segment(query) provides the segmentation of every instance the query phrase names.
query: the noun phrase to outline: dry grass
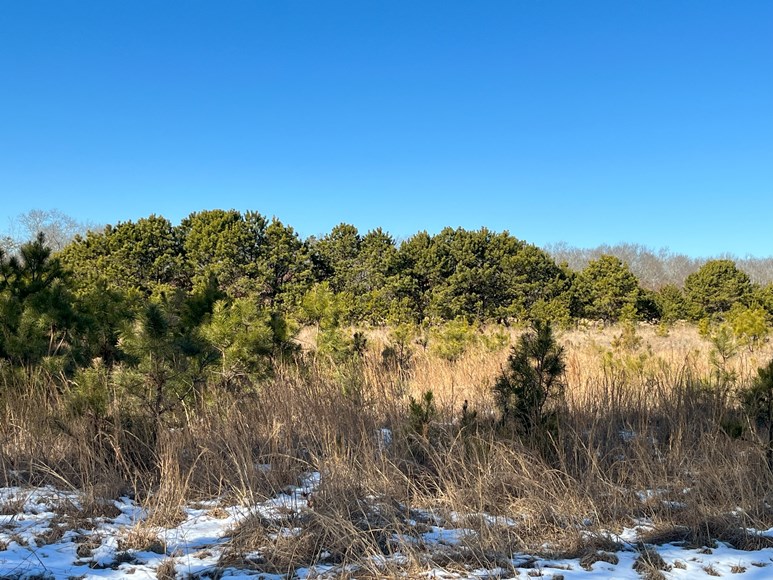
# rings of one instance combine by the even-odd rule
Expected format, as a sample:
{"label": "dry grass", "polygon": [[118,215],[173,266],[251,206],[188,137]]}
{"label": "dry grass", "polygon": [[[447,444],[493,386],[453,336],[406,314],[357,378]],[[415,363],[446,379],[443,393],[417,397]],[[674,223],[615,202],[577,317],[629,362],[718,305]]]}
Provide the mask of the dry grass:
{"label": "dry grass", "polygon": [[173,580],[177,577],[176,572],[175,563],[173,559],[167,558],[157,567],[156,572],[156,578],[159,580]]}
{"label": "dry grass", "polygon": [[646,548],[641,551],[634,564],[633,568],[646,580],[660,580],[665,578],[661,571],[668,571],[672,569],[664,560],[657,551]]}
{"label": "dry grass", "polygon": [[[123,549],[146,549],[154,543],[152,528],[176,526],[184,515],[182,506],[201,499],[250,504],[275,496],[310,471],[319,471],[322,479],[307,508],[283,521],[249,518],[235,530],[221,567],[236,562],[262,571],[285,573],[301,565],[358,563],[361,573],[381,577],[441,565],[451,568],[509,566],[513,552],[526,551],[579,557],[583,566],[608,561],[619,547],[607,536],[645,516],[656,526],[640,539],[647,543],[681,542],[691,546],[709,546],[718,539],[745,550],[771,546],[769,539],[745,531],[773,525],[769,494],[773,481],[755,437],[732,438],[722,429],[722,420],[733,413],[732,393],[713,388],[709,346],[691,326],[674,326],[666,337],[654,327],[639,326],[639,347],[620,347],[620,328],[572,330],[559,335],[567,354],[566,403],[548,446],[534,450],[500,428],[490,386],[508,358],[506,347],[493,352],[480,344],[452,363],[415,344],[410,365],[385,364],[380,352],[389,340],[385,331],[371,332],[365,357],[336,366],[306,350],[298,360],[279,364],[272,378],[241,394],[205,391],[198,409],[185,409],[150,448],[141,436],[111,425],[96,425],[89,417],[67,418],[65,403],[44,374],[31,376],[27,388],[6,388],[0,400],[0,485],[49,483],[88,491],[83,517],[97,517],[112,506],[102,500],[131,490],[149,511],[150,519],[124,539]],[[434,393],[439,413],[424,432],[412,432],[407,417],[407,401],[430,389]],[[743,352],[729,362],[740,386],[746,383],[773,352],[769,344],[760,353]],[[437,548],[423,539],[437,524],[467,529],[457,545]],[[650,551],[643,550],[639,565],[644,576],[660,578],[662,569]],[[460,424],[464,401],[477,417],[463,428]],[[382,428],[391,429],[391,442],[378,436]],[[13,499],[0,509],[18,513]]]}
{"label": "dry grass", "polygon": [[132,528],[118,540],[118,547],[119,551],[129,551],[152,552],[159,554],[166,554],[166,546],[158,534],[154,527],[145,522],[142,522],[137,524]]}

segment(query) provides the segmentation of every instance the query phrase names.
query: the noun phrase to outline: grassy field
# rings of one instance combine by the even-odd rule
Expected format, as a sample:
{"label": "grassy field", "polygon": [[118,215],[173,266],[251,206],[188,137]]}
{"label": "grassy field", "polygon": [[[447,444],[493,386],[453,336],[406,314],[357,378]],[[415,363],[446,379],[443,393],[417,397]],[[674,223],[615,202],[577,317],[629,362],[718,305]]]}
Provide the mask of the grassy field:
{"label": "grassy field", "polygon": [[[230,392],[204,391],[197,406],[170,413],[156,438],[146,438],[128,400],[112,399],[107,420],[87,415],[74,418],[66,391],[43,371],[30,372],[24,390],[7,383],[0,398],[0,486],[25,488],[47,486],[80,494],[79,520],[101,517],[107,501],[128,495],[148,516],[129,528],[122,542],[139,550],[185,519],[184,507],[215,500],[217,509],[265,504],[284,494],[303,502],[270,517],[259,511],[233,521],[217,554],[216,569],[238,566],[279,574],[311,566],[326,566],[358,576],[414,575],[434,567],[452,571],[499,570],[500,577],[515,573],[514,554],[596,561],[623,549],[620,538],[630,537],[630,547],[644,559],[638,573],[662,573],[647,558],[646,546],[677,542],[696,549],[720,540],[740,550],[766,548],[773,540],[752,531],[773,527],[773,477],[766,463],[765,442],[739,408],[735,391],[749,384],[773,355],[769,343],[753,351],[742,348],[724,360],[693,326],[639,327],[588,328],[557,333],[566,355],[566,392],[547,437],[538,445],[523,441],[501,423],[491,389],[520,330],[487,328],[453,361],[438,355],[431,339],[410,342],[401,357],[383,350],[394,344],[387,330],[369,330],[363,356],[335,362],[313,352],[314,330],[306,329],[299,338],[306,347],[295,360],[278,363],[272,377],[251,388]],[[408,411],[411,398],[419,402],[428,390],[434,395],[423,416]],[[16,509],[9,495],[0,509],[9,514]],[[464,529],[444,543],[442,534]]]}

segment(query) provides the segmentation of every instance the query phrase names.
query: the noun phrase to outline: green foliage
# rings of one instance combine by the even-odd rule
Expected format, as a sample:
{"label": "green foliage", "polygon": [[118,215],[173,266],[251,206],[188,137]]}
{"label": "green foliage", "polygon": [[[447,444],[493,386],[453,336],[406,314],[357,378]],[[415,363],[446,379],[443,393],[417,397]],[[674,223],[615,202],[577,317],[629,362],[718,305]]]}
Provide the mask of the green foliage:
{"label": "green foliage", "polygon": [[176,313],[170,312],[167,306],[150,302],[144,306],[136,320],[122,331],[119,345],[126,358],[126,363],[116,377],[122,389],[137,401],[138,405],[152,421],[157,431],[165,416],[174,412],[182,405],[195,402],[200,387],[203,383],[206,360],[196,356],[203,354],[200,346],[185,332]]}
{"label": "green foliage", "polygon": [[773,283],[770,283],[764,286],[759,286],[755,287],[752,303],[764,309],[768,317],[768,321],[773,323]]}
{"label": "green foliage", "polygon": [[435,255],[432,250],[433,238],[425,231],[418,233],[404,241],[398,249],[398,274],[390,281],[395,299],[393,304],[399,304],[399,309],[391,314],[400,322],[411,322],[420,323],[428,318],[430,293],[434,285],[439,282],[436,275],[436,264]]}
{"label": "green foliage", "polygon": [[563,396],[565,363],[563,347],[557,344],[550,325],[546,323],[536,322],[532,330],[523,334],[512,351],[508,361],[508,366],[499,377],[494,386],[494,392],[504,423],[510,422],[514,423],[519,432],[529,437],[541,438],[552,419],[551,405],[557,404]]}
{"label": "green foliage", "polygon": [[736,381],[736,376],[729,366],[730,360],[738,354],[738,344],[736,340],[732,328],[727,322],[710,326],[708,333],[708,338],[712,347],[709,354],[709,358],[712,369],[713,377],[716,385],[721,392],[727,391]]}
{"label": "green foliage", "polygon": [[[335,293],[348,296],[347,309],[351,321],[367,321],[381,325],[391,316],[409,317],[411,308],[409,304],[404,303],[405,294],[402,282],[396,278],[398,262],[398,251],[391,236],[378,228],[361,237],[355,227],[347,224],[340,224],[327,236],[311,244],[311,254],[317,279],[326,279]],[[399,305],[398,309],[392,308],[395,304]]]}
{"label": "green foliage", "polygon": [[498,352],[510,345],[510,335],[506,328],[496,325],[489,328],[487,328],[485,332],[479,335],[479,338],[486,350],[490,352]]}
{"label": "green foliage", "polygon": [[354,351],[352,338],[348,336],[341,328],[333,326],[331,327],[321,327],[317,333],[316,346],[318,354],[326,356],[332,361],[338,363],[342,363],[350,359]]}
{"label": "green foliage", "polygon": [[255,212],[248,212],[245,216],[236,211],[211,210],[191,214],[182,221],[176,232],[182,243],[186,269],[195,290],[205,288],[213,277],[217,280],[220,289],[230,296],[241,297],[255,290],[256,262],[265,248],[265,234],[267,223],[264,217]]}
{"label": "green foliage", "polygon": [[397,260],[397,251],[393,238],[379,228],[367,233],[361,240],[359,253],[350,276],[351,283],[347,289],[355,299],[354,311],[356,319],[364,319],[376,324],[383,324],[389,316],[390,310],[390,305],[396,294],[393,287],[393,278],[396,272]]}
{"label": "green foliage", "polygon": [[638,294],[634,307],[630,309],[630,314],[626,314],[625,309],[621,314],[621,319],[636,319],[649,322],[653,322],[661,319],[662,314],[657,299],[657,294],[650,290],[640,288]]}
{"label": "green foliage", "polygon": [[382,359],[385,365],[389,366],[393,366],[400,371],[404,371],[410,364],[413,354],[411,343],[417,332],[416,328],[412,324],[403,323],[391,327],[389,334],[389,345],[385,347],[382,353]]}
{"label": "green foliage", "polygon": [[686,300],[684,294],[681,289],[674,285],[665,285],[656,292],[654,298],[660,313],[660,320],[668,324],[673,323],[679,320],[684,320],[688,318],[688,310]]}
{"label": "green foliage", "polygon": [[567,291],[551,299],[547,300],[541,298],[534,303],[531,308],[529,314],[529,321],[534,321],[549,322],[558,328],[567,329],[571,327],[573,322],[572,314],[573,304],[571,293]]}
{"label": "green foliage", "polygon": [[299,317],[302,322],[315,325],[320,328],[325,328],[338,327],[344,314],[344,307],[341,295],[335,294],[332,290],[329,282],[325,281],[314,285],[304,294],[300,302]]}
{"label": "green foliage", "polygon": [[[200,335],[218,352],[220,385],[227,388],[246,385],[251,381],[255,381],[268,375],[270,371],[270,357],[275,351],[275,333],[271,313],[260,307],[254,299],[240,298],[231,301],[220,301],[216,303],[210,317],[200,328]],[[281,336],[280,342],[286,340]]]}
{"label": "green foliage", "polygon": [[671,325],[668,321],[661,320],[657,325],[655,329],[655,335],[661,338],[665,338],[670,335]]}
{"label": "green foliage", "polygon": [[292,228],[283,224],[275,217],[264,231],[264,246],[254,265],[257,279],[257,291],[264,304],[273,309],[291,310],[296,307],[312,283],[312,264],[306,247]]}
{"label": "green foliage", "polygon": [[765,433],[766,440],[764,444],[769,469],[773,470],[773,359],[767,366],[759,369],[757,378],[750,386],[742,390],[739,395],[743,407],[752,422]]}
{"label": "green foliage", "polygon": [[485,228],[472,232],[461,229],[446,228],[433,238],[426,251],[428,255],[422,263],[428,267],[430,290],[429,308],[432,314],[443,319],[462,317],[479,321],[514,318],[527,319],[534,304],[551,302],[569,289],[567,276],[546,253],[511,236],[506,232],[496,234]]}
{"label": "green foliage", "polygon": [[631,308],[635,309],[640,293],[637,279],[620,259],[613,256],[605,255],[591,262],[577,277],[576,290],[579,298],[582,315],[587,318],[603,320],[608,323],[617,321],[625,313],[630,316]]}
{"label": "green foliage", "polygon": [[101,359],[95,359],[89,367],[77,369],[70,383],[70,388],[67,394],[71,411],[77,416],[90,415],[96,420],[104,420],[108,415],[109,407],[112,397],[112,391],[110,383],[110,370]]}
{"label": "green foliage", "polygon": [[746,347],[751,351],[757,349],[770,332],[766,311],[759,307],[747,307],[741,304],[735,304],[726,315],[727,321],[732,329],[735,337],[739,345]]}
{"label": "green foliage", "polygon": [[62,263],[79,278],[104,279],[111,288],[127,291],[135,288],[148,296],[158,287],[173,288],[187,286],[187,280],[179,237],[167,219],[153,215],[134,222],[130,221],[113,226],[108,226],[101,232],[88,232],[85,238],[79,236],[61,252]]}
{"label": "green foliage", "polygon": [[426,390],[419,401],[410,396],[408,411],[408,420],[409,428],[412,433],[420,435],[426,439],[429,434],[429,428],[432,421],[436,418],[438,413],[434,400],[434,395],[431,390]]}
{"label": "green foliage", "polygon": [[458,360],[466,351],[471,346],[476,342],[477,338],[475,330],[472,325],[462,318],[459,318],[432,329],[429,342],[430,350],[436,355],[444,359],[452,362]]}
{"label": "green foliage", "polygon": [[621,325],[621,332],[612,339],[612,347],[618,350],[629,351],[634,351],[638,350],[642,343],[642,339],[637,332],[636,322],[630,319],[625,319]]}
{"label": "green foliage", "polygon": [[0,251],[0,356],[16,364],[29,365],[41,362],[44,358],[66,354],[71,346],[72,331],[77,323],[69,278],[57,258],[53,257],[51,250],[45,243],[44,235],[40,234],[36,239],[21,246],[17,256],[8,257]]}
{"label": "green foliage", "polygon": [[337,293],[345,292],[352,287],[352,280],[355,263],[360,253],[361,238],[356,227],[343,223],[334,227],[330,233],[319,240],[313,240],[310,246],[310,250],[315,277],[319,281],[328,281],[333,291]]}
{"label": "green foliage", "polygon": [[736,267],[735,263],[731,260],[711,260],[686,278],[684,286],[684,292],[689,313],[695,321],[705,317],[715,317],[729,311],[735,303],[747,304],[752,294],[752,286],[748,276]]}
{"label": "green foliage", "polygon": [[79,333],[74,338],[79,350],[79,362],[87,365],[93,358],[99,358],[108,366],[120,360],[122,354],[118,344],[120,331],[133,316],[135,311],[140,308],[133,297],[126,293],[110,287],[106,281],[102,278],[83,283],[75,290],[74,305],[77,311]]}

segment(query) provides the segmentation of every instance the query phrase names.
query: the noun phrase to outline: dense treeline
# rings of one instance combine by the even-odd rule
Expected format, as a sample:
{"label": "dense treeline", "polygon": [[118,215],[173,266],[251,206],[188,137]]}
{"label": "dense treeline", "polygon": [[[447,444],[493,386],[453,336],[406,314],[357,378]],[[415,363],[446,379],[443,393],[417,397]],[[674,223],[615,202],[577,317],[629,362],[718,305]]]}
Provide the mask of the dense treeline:
{"label": "dense treeline", "polygon": [[[58,253],[55,264],[63,269],[55,277],[79,298],[99,287],[121,296],[122,303],[209,295],[210,299],[254,299],[258,305],[304,320],[319,317],[319,301],[335,302],[340,320],[350,323],[437,322],[461,317],[473,321],[521,321],[546,318],[565,324],[578,317],[612,322],[622,317],[656,320],[698,319],[721,316],[735,306],[758,307],[771,314],[772,285],[756,284],[730,260],[711,260],[685,277],[684,285],[660,284],[655,291],[637,279],[628,263],[610,254],[601,254],[576,272],[565,263],[557,264],[551,255],[508,234],[447,228],[433,236],[422,231],[399,244],[380,228],[362,235],[353,225],[341,224],[324,237],[302,240],[291,227],[252,212],[212,210],[192,214],[175,227],[165,218],[154,216],[78,235]],[[40,252],[49,240],[41,240],[25,247],[5,263],[6,280],[22,278],[32,246]]]}
{"label": "dense treeline", "polygon": [[304,321],[318,322],[320,301],[336,307],[336,317],[347,323],[421,323],[464,318],[473,322],[551,319],[562,324],[581,318],[614,321],[622,317],[666,321],[720,317],[735,307],[760,308],[769,316],[773,308],[773,285],[756,284],[730,259],[710,260],[686,276],[682,285],[662,283],[655,289],[637,279],[628,263],[608,253],[589,260],[582,270],[573,270],[565,263],[558,264],[549,253],[505,233],[447,228],[433,236],[422,231],[398,244],[381,228],[362,234],[353,226],[343,223],[321,238],[301,239],[291,227],[252,212],[214,210],[191,214],[177,226],[157,215],[78,236],[58,254],[62,265],[73,274],[73,287],[81,292],[98,285],[136,299],[209,294],[220,299],[254,299],[258,305]]}
{"label": "dense treeline", "polygon": [[78,235],[57,253],[53,253],[42,234],[13,253],[0,255],[0,357],[16,366],[56,361],[64,370],[86,366],[96,358],[108,365],[118,361],[157,365],[164,357],[170,368],[154,368],[155,397],[175,380],[193,386],[192,370],[218,361],[225,384],[244,374],[266,372],[266,359],[292,349],[292,327],[311,324],[319,329],[321,346],[334,352],[352,347],[351,339],[341,338],[340,327],[365,324],[415,327],[453,321],[467,325],[491,322],[520,324],[543,320],[565,327],[583,319],[611,322],[640,320],[670,322],[689,320],[732,325],[736,334],[752,343],[764,336],[773,316],[773,285],[756,284],[730,260],[711,260],[686,277],[683,287],[670,284],[653,290],[643,288],[626,263],[611,255],[602,255],[578,272],[556,262],[547,252],[505,233],[446,228],[434,236],[422,231],[399,244],[380,228],[362,235],[354,226],[343,223],[321,238],[301,239],[291,227],[253,212],[215,210],[193,213],[176,226],[158,215]]}
{"label": "dense treeline", "polygon": [[218,360],[226,383],[243,374],[265,371],[266,357],[289,350],[292,325],[316,325],[322,346],[334,352],[353,346],[340,336],[340,327],[365,324],[415,327],[453,321],[469,325],[490,322],[521,324],[543,319],[564,327],[584,318],[612,323],[622,319],[670,322],[688,320],[732,324],[737,334],[753,342],[764,336],[773,315],[773,285],[756,284],[730,260],[711,260],[686,277],[683,287],[669,284],[653,290],[643,288],[626,263],[611,255],[602,255],[578,272],[556,262],[547,252],[505,233],[446,228],[434,236],[422,231],[399,244],[381,228],[362,234],[352,225],[340,224],[324,237],[301,239],[291,227],[253,212],[215,210],[193,213],[176,226],[156,215],[81,234],[54,254],[42,234],[13,253],[0,255],[0,357],[19,367],[51,360],[71,370],[97,358],[109,366],[117,361],[160,364],[156,352],[167,352],[170,368],[154,369],[157,391],[175,379],[194,385],[195,379],[183,377],[196,357],[198,368]]}

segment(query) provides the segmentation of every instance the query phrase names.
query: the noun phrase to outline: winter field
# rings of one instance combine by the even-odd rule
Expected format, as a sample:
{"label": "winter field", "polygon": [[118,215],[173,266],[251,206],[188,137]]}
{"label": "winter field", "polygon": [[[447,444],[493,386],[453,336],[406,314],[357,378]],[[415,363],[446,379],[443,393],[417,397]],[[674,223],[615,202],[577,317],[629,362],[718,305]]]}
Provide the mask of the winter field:
{"label": "winter field", "polygon": [[452,356],[418,337],[403,345],[388,331],[364,331],[368,341],[359,358],[340,362],[313,356],[314,330],[301,332],[305,364],[282,363],[259,387],[211,397],[194,418],[170,417],[152,451],[138,444],[135,426],[98,425],[87,416],[66,423],[65,401],[44,388],[14,398],[2,397],[0,430],[0,578],[413,578],[773,578],[773,477],[766,463],[766,436],[742,409],[738,395],[772,357],[771,345],[729,346],[688,326],[665,327],[639,326],[578,329],[557,334],[566,356],[565,390],[546,440],[528,441],[500,425],[492,388],[520,331],[491,328],[459,339]]}

